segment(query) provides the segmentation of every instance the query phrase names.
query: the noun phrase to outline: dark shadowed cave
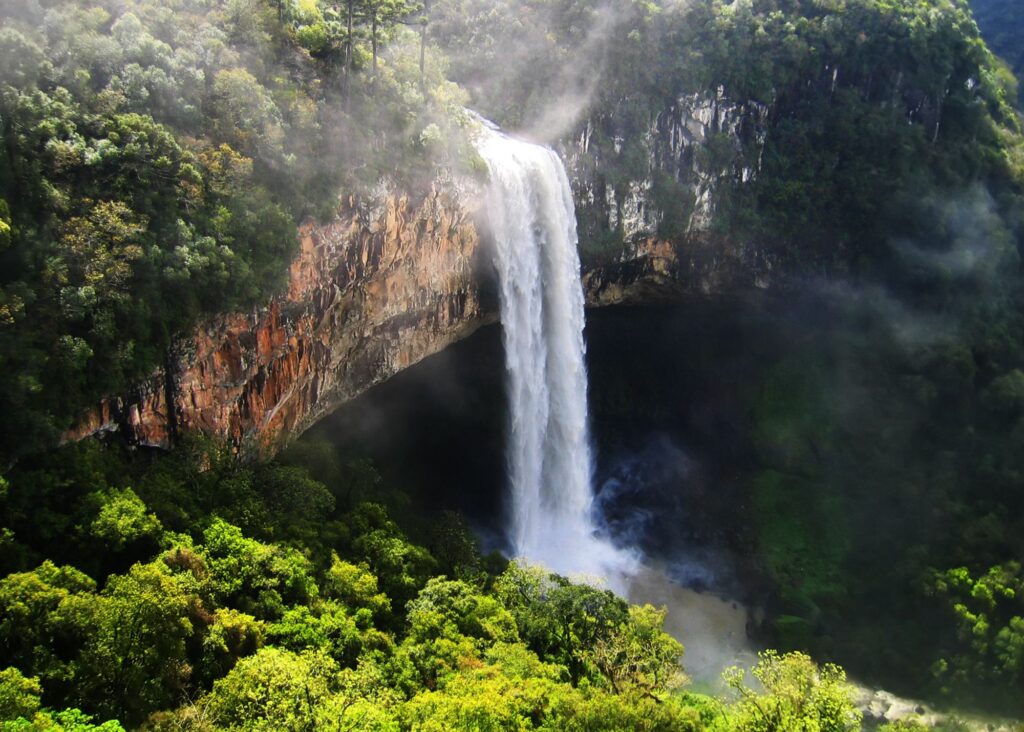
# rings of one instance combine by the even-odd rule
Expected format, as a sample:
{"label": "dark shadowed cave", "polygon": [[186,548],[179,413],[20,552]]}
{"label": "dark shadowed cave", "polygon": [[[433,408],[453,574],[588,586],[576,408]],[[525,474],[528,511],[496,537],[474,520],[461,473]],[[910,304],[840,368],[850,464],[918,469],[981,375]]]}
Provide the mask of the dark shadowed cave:
{"label": "dark shadowed cave", "polygon": [[[596,448],[595,485],[598,506],[614,539],[670,564],[679,582],[698,589],[711,589],[748,600],[757,583],[745,563],[747,537],[743,530],[744,490],[739,475],[752,458],[744,392],[765,365],[785,349],[791,330],[775,308],[739,301],[694,301],[675,306],[605,308],[588,311],[587,332],[592,430]],[[500,327],[491,326],[401,374],[340,409],[309,432],[305,439],[328,439],[345,456],[372,458],[387,482],[468,516],[488,546],[505,549],[502,534],[505,494],[503,445],[505,425],[504,370]]]}

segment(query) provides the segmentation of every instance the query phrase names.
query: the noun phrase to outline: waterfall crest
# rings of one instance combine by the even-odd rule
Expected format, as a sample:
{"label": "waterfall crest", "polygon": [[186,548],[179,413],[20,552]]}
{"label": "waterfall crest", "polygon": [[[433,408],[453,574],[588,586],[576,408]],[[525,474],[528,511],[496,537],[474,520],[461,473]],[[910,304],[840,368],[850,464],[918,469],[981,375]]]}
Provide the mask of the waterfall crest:
{"label": "waterfall crest", "polygon": [[581,281],[574,204],[568,178],[559,157],[549,148],[516,140],[488,128],[477,145],[491,172],[486,203],[494,246],[494,263],[498,274],[510,417],[507,457],[512,497],[512,538],[517,555],[564,574],[608,577],[623,567],[623,557],[610,544],[596,536],[592,513],[592,464],[588,424],[584,329],[584,296]]}

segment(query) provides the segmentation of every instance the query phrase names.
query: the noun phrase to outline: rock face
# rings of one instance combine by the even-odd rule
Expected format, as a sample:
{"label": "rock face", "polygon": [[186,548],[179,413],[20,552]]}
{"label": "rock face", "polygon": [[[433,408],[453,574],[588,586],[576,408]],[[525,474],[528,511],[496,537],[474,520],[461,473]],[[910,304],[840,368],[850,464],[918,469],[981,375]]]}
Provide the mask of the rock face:
{"label": "rock face", "polygon": [[617,113],[609,117],[588,119],[562,148],[573,186],[584,234],[610,235],[626,243],[657,235],[677,238],[710,230],[724,189],[733,183],[747,183],[759,174],[765,141],[769,107],[757,103],[735,104],[721,89],[682,96],[638,129],[628,115]]}
{"label": "rock face", "polygon": [[485,304],[489,275],[474,218],[476,195],[467,184],[439,183],[420,201],[384,195],[376,206],[360,206],[349,200],[333,222],[325,226],[305,226],[300,233],[301,249],[290,269],[287,290],[259,310],[222,316],[206,323],[179,343],[163,368],[126,397],[108,400],[89,413],[64,439],[71,440],[118,429],[133,445],[168,446],[179,432],[194,430],[225,439],[247,453],[271,454],[291,436],[297,435],[334,407],[495,319],[496,306]]}
{"label": "rock face", "polygon": [[624,255],[615,261],[591,268],[584,272],[583,280],[589,306],[630,305],[681,300],[690,297],[712,297],[764,290],[774,285],[773,275],[774,265],[771,254],[761,248],[708,232],[695,232],[682,238],[671,240],[654,237],[640,238],[628,244]]}
{"label": "rock face", "polygon": [[717,210],[732,188],[751,182],[760,172],[770,108],[756,103],[735,104],[721,89],[681,96],[641,126],[639,135],[626,114],[587,120],[562,148],[573,185],[580,221],[584,248],[602,240],[615,256],[585,273],[588,301],[591,305],[632,304],[697,296],[712,296],[767,288],[775,284],[777,264],[771,251],[755,242],[740,241],[714,229]]}

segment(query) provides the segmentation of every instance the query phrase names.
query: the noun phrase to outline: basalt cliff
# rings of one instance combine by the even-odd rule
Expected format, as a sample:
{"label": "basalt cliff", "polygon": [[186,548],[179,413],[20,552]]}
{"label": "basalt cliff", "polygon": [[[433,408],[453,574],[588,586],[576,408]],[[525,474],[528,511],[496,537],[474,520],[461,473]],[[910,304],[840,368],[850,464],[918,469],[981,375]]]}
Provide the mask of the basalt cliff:
{"label": "basalt cliff", "polygon": [[[285,290],[253,312],[226,314],[204,323],[176,343],[162,368],[128,394],[108,399],[86,414],[65,440],[116,431],[131,444],[166,447],[181,433],[197,431],[220,438],[249,454],[271,454],[334,408],[498,318],[486,237],[482,232],[478,183],[439,179],[429,193],[419,198],[382,191],[373,203],[346,199],[330,224],[304,226]],[[715,188],[724,176],[754,176],[755,169],[707,170],[693,153],[709,135],[727,133],[740,145],[745,121],[758,117],[714,97],[683,99],[652,122],[650,150],[650,175],[667,168],[685,187],[694,202],[686,232],[670,239],[657,236],[659,212],[648,197],[650,184],[641,179],[617,191],[581,169],[578,156],[588,151],[587,124],[578,138],[578,147],[562,148],[580,207],[604,217],[603,225],[622,232],[628,242],[618,257],[584,269],[584,282],[589,306],[639,303],[693,296],[715,296],[769,285],[772,262],[758,249],[707,230],[714,211]]]}

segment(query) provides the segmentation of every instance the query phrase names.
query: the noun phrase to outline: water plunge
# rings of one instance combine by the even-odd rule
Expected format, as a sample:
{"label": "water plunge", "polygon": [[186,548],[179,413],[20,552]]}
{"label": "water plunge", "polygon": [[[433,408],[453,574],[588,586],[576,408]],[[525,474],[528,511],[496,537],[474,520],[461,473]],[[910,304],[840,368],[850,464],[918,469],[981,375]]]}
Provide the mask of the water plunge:
{"label": "water plunge", "polygon": [[510,419],[507,456],[512,496],[512,538],[517,555],[563,574],[601,576],[614,583],[631,561],[596,534],[592,512],[592,467],[587,407],[587,380],[584,337],[584,296],[581,282],[574,204],[567,175],[558,156],[551,149],[510,138],[487,128],[477,147],[489,166],[491,179],[486,202],[493,238],[505,352]]}

